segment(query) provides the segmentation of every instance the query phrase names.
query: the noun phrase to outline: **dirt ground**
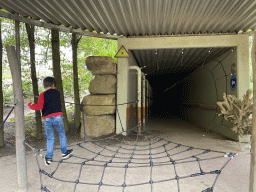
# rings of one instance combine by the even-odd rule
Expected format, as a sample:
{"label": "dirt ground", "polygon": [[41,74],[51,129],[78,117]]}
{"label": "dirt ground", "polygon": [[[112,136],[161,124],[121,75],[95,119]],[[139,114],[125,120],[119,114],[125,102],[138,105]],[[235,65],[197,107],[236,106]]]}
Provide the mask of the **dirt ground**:
{"label": "dirt ground", "polygon": [[[59,148],[54,151],[54,161],[52,165],[48,167],[45,166],[41,157],[38,157],[40,167],[48,173],[53,172],[58,169],[55,174],[56,178],[63,180],[74,181],[78,178],[80,169],[79,183],[75,191],[104,191],[114,192],[119,191],[132,192],[149,191],[159,192],[166,191],[178,191],[177,186],[177,181],[164,181],[171,177],[175,177],[174,172],[170,168],[169,164],[153,167],[150,172],[150,166],[142,167],[136,167],[125,170],[124,168],[120,169],[110,166],[103,168],[97,164],[109,161],[109,157],[99,156],[96,161],[88,160],[100,151],[104,145],[96,145],[90,142],[82,144],[88,149],[85,150],[77,145],[77,142],[81,142],[78,131],[71,128],[71,132],[68,135],[68,142],[74,150],[74,156],[67,160],[63,164],[59,164],[60,156]],[[219,192],[241,192],[249,191],[250,151],[250,143],[239,143],[228,139],[216,133],[206,132],[183,121],[172,119],[163,119],[155,118],[148,121],[147,126],[147,130],[158,137],[163,139],[160,144],[166,140],[197,148],[207,149],[226,152],[233,152],[237,154],[227,165],[222,171],[213,190]],[[16,159],[13,151],[5,150],[9,153],[0,157],[0,174],[0,191],[7,192],[11,192],[18,191],[17,187],[16,170]],[[180,191],[187,192],[193,192],[202,191],[212,186],[216,175],[207,175],[205,176],[179,180]],[[36,159],[31,150],[27,150],[27,159],[28,191],[40,191],[41,184]],[[141,157],[143,152],[139,150],[139,146],[146,147],[145,153],[157,154],[161,150],[154,147],[159,145],[153,143],[151,152],[149,149],[148,140],[141,140],[138,144],[132,140],[125,140],[125,146],[120,149],[125,151],[134,149],[135,143],[139,152],[135,151],[134,159],[136,159],[137,164],[146,162]],[[74,183],[62,182],[51,178],[42,174],[43,185],[47,187],[51,192],[74,191]],[[201,165],[204,170],[219,170],[230,157],[223,157],[219,159],[207,161]],[[191,170],[198,169],[198,164],[191,164],[187,163],[176,167],[177,171],[179,175],[185,174]],[[121,144],[117,142],[112,146],[108,146],[108,151],[104,154],[107,156],[112,156]],[[45,140],[37,142],[31,138],[30,142],[37,148],[45,148]],[[116,164],[121,166],[122,162],[115,158],[116,162],[112,162],[112,166]],[[125,179],[126,184],[131,184],[123,190],[121,186]],[[149,182],[150,178],[155,181],[160,181],[151,185]],[[119,158],[127,158],[124,151]],[[81,171],[81,162],[87,159]],[[100,186],[99,183],[101,181],[109,184]],[[156,159],[153,161],[157,164],[160,160]],[[12,142],[8,142],[12,150]],[[58,142],[56,138],[56,147],[58,147]],[[144,183],[146,184],[135,185],[139,183]],[[45,150],[41,153],[45,155]],[[115,186],[107,186],[112,184]]]}

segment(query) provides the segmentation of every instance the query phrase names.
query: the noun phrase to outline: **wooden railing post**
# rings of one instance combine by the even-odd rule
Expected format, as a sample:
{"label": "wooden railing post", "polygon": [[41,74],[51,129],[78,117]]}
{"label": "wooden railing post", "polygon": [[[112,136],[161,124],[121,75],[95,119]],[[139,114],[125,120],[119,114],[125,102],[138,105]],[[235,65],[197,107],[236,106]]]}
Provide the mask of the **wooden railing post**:
{"label": "wooden railing post", "polygon": [[27,192],[28,189],[27,184],[27,175],[26,152],[26,148],[24,143],[25,137],[24,113],[24,105],[23,94],[21,76],[21,66],[19,62],[18,61],[14,46],[7,46],[6,49],[12,76],[13,83],[14,97],[14,101],[16,104],[15,110],[15,114],[16,146],[16,157],[17,171],[18,191],[23,192]]}

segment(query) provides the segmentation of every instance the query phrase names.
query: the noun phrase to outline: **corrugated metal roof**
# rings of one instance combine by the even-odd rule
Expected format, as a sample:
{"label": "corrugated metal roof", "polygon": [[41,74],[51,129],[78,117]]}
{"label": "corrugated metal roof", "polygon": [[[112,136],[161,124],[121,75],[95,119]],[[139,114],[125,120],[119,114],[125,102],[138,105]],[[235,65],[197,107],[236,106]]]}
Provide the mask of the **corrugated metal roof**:
{"label": "corrugated metal roof", "polygon": [[220,48],[198,48],[176,49],[166,49],[144,50],[132,50],[132,52],[140,66],[141,67],[146,67],[141,70],[149,76],[160,75],[164,73],[175,73],[177,72],[186,74],[191,72],[197,68],[218,57],[224,53],[228,51],[232,52],[234,48],[232,47],[224,47]]}
{"label": "corrugated metal roof", "polygon": [[[122,35],[128,36],[165,35],[219,33],[236,33],[240,31],[254,30],[256,25],[256,0],[0,0],[0,7],[13,14],[18,14],[24,17],[32,17],[33,19],[42,20],[47,23],[58,25],[62,25],[76,29],[94,31],[98,33]],[[204,63],[206,59],[209,60],[229,50],[231,48],[210,48],[194,49],[158,49],[156,55],[156,50],[134,50],[133,53],[137,60],[140,66],[148,66],[142,70],[150,75],[162,74],[160,73],[190,72]],[[108,37],[113,39],[113,36]]]}
{"label": "corrugated metal roof", "polygon": [[26,17],[30,16],[34,19],[41,19],[45,22],[85,30],[107,33],[128,36],[162,35],[202,33],[236,33],[240,31],[254,30],[256,25],[256,0],[0,0],[0,7],[11,13],[20,15]]}

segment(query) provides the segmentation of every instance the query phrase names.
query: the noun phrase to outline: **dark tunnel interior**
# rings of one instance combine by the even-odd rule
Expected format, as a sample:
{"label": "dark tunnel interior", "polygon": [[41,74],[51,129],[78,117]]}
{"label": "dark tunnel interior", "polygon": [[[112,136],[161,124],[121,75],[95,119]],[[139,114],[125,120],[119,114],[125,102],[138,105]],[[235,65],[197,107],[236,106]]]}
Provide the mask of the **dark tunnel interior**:
{"label": "dark tunnel interior", "polygon": [[159,75],[151,77],[148,78],[149,82],[152,87],[152,104],[150,112],[150,117],[156,117],[162,119],[179,119],[186,120],[185,116],[181,113],[181,107],[183,107],[183,104],[186,98],[185,97],[183,93],[183,88],[179,82],[181,81],[189,75],[189,73],[171,73],[169,74]]}
{"label": "dark tunnel interior", "polygon": [[146,76],[152,89],[152,94],[150,112],[150,117],[155,117],[163,119],[179,119],[183,120],[188,121],[185,111],[191,106],[186,105],[190,93],[188,93],[188,86],[190,86],[194,83],[190,81],[191,85],[185,85],[181,82],[185,79],[196,70],[205,65],[212,60],[224,54],[224,53],[233,49],[232,47],[218,47],[214,48],[208,47],[210,48],[191,48],[169,49],[141,50],[133,50],[132,52],[138,64],[142,69],[142,71]]}

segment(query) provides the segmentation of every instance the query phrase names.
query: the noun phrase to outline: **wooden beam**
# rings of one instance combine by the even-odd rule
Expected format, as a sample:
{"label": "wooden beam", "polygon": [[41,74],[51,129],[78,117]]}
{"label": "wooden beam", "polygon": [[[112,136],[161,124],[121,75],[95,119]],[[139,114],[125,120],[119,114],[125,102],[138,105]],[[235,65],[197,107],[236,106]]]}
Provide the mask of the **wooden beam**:
{"label": "wooden beam", "polygon": [[117,35],[105,34],[96,33],[94,32],[84,31],[80,29],[75,29],[67,27],[55,25],[55,24],[46,23],[38,20],[31,19],[13,14],[6,12],[0,11],[0,17],[6,18],[17,21],[30,24],[33,25],[45,28],[52,29],[64,32],[77,34],[85,36],[88,36],[101,38],[117,40],[118,38],[118,36]]}

